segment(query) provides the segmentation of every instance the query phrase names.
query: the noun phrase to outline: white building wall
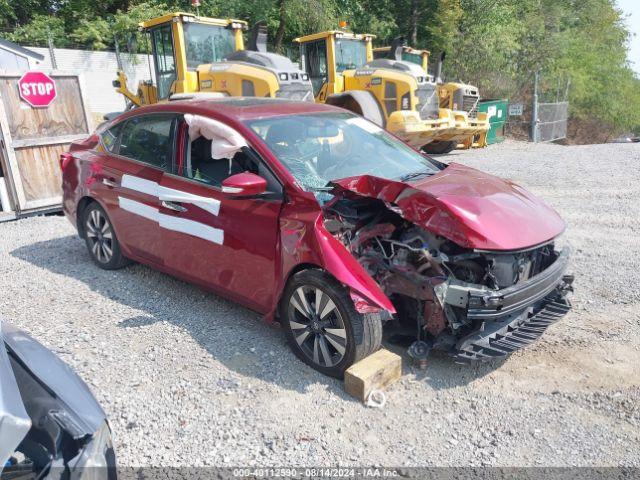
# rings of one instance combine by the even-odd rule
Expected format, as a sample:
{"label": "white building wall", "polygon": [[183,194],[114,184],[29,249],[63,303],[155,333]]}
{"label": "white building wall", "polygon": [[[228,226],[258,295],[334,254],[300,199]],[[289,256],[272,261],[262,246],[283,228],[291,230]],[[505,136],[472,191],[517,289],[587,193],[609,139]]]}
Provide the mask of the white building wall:
{"label": "white building wall", "polygon": [[[58,70],[70,73],[82,74],[85,90],[85,97],[92,112],[98,114],[116,111],[122,111],[125,107],[125,100],[123,95],[116,93],[111,81],[116,80],[118,67],[115,52],[93,51],[55,48],[54,53]],[[128,86],[131,91],[136,92],[139,81],[150,79],[148,56],[140,54],[136,55],[121,53],[120,57],[128,80]],[[45,71],[53,68],[48,48],[32,47],[26,47],[46,57],[37,67]],[[153,70],[153,59],[151,59],[151,67]]]}

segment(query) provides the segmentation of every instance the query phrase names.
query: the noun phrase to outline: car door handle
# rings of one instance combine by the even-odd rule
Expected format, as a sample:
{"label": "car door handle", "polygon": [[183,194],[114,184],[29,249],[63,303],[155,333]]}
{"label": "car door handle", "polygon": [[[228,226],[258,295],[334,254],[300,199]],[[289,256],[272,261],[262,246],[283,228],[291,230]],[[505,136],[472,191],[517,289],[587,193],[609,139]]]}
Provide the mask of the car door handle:
{"label": "car door handle", "polygon": [[161,205],[165,208],[179,212],[186,212],[188,209],[177,203],[169,201],[163,201],[162,200]]}
{"label": "car door handle", "polygon": [[118,184],[112,179],[106,178],[102,178],[102,183],[108,187],[113,188],[118,187]]}

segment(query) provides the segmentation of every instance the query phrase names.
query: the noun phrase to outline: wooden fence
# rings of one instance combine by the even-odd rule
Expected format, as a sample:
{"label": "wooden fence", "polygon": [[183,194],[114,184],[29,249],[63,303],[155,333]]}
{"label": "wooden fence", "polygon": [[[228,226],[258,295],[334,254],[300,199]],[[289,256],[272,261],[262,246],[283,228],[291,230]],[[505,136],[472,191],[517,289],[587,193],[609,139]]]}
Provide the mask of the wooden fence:
{"label": "wooden fence", "polygon": [[81,79],[78,75],[52,71],[47,73],[55,81],[57,96],[47,108],[33,108],[20,98],[18,86],[22,73],[0,73],[0,125],[1,135],[0,162],[9,194],[11,207],[17,216],[58,208],[61,204],[61,175],[59,163],[59,155],[66,150],[72,141],[87,137],[93,129],[92,121],[87,108],[87,103],[84,97]]}

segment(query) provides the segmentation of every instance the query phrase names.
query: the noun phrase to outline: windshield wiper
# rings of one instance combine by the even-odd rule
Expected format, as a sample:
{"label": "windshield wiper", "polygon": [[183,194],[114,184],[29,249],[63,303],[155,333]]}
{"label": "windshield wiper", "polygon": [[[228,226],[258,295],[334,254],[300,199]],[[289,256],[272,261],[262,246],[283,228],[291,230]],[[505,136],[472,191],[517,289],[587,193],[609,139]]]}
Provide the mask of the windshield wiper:
{"label": "windshield wiper", "polygon": [[304,189],[312,191],[317,192],[331,192],[334,188],[335,187],[331,185],[331,182],[328,182],[327,185],[321,187],[317,187],[308,185],[304,185]]}
{"label": "windshield wiper", "polygon": [[434,172],[428,171],[416,171],[418,172],[413,172],[405,175],[400,178],[400,181],[404,182],[405,181],[417,178],[423,176],[430,176],[434,174]]}

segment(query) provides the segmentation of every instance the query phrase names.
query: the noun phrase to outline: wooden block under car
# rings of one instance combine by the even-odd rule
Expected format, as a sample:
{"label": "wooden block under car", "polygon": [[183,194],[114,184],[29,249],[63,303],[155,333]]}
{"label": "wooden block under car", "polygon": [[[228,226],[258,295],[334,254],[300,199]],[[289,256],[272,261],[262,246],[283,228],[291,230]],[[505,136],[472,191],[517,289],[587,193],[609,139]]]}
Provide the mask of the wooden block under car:
{"label": "wooden block under car", "polygon": [[363,402],[365,402],[370,391],[374,389],[382,390],[401,376],[402,370],[402,361],[400,356],[385,349],[381,349],[353,365],[345,371],[344,380],[345,388],[346,392]]}

